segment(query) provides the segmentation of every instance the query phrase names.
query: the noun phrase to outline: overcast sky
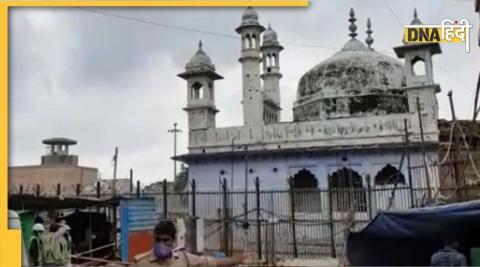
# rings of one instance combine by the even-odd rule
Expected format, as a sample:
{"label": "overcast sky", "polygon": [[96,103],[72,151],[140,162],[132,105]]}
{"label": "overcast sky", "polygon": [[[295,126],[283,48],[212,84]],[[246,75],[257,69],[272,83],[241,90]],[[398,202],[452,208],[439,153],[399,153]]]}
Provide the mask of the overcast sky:
{"label": "overcast sky", "polygon": [[[184,65],[196,51],[199,39],[203,41],[205,51],[212,59],[219,73],[225,78],[216,84],[217,127],[240,125],[243,121],[241,115],[241,67],[238,61],[240,53],[240,42],[234,30],[241,22],[242,8],[93,8],[111,16],[77,8],[10,8],[10,166],[39,164],[41,155],[46,151],[41,139],[52,137],[64,137],[76,139],[79,144],[71,149],[77,155],[82,166],[98,167],[102,178],[111,178],[113,174],[112,158],[115,146],[119,147],[119,177],[127,177],[130,168],[134,169],[135,178],[145,184],[173,176],[173,165],[170,157],[173,153],[173,136],[167,132],[175,121],[184,132],[179,135],[178,152],[187,153],[187,115],[182,109],[186,104],[186,82],[175,75],[184,70]],[[441,117],[450,118],[447,91],[453,89],[458,117],[471,118],[475,85],[480,66],[480,53],[476,42],[478,30],[478,14],[474,12],[473,2],[457,0],[394,0],[385,2],[381,0],[313,0],[309,8],[257,8],[261,23],[266,26],[270,21],[285,49],[281,54],[281,98],[283,109],[282,120],[292,120],[292,103],[295,99],[298,80],[310,68],[334,54],[348,39],[348,12],[351,7],[355,8],[360,41],[365,39],[366,18],[371,17],[375,49],[394,57],[393,47],[401,44],[403,24],[408,24],[412,18],[413,8],[417,7],[420,19],[426,24],[439,24],[443,18],[458,19],[467,18],[473,24],[471,53],[467,54],[463,45],[457,44],[442,45],[443,54],[434,57],[434,79],[443,87],[438,96]],[[188,31],[153,24],[165,24],[198,31]],[[204,31],[224,34],[229,36],[209,35]],[[143,20],[144,23],[123,18],[119,16]]]}

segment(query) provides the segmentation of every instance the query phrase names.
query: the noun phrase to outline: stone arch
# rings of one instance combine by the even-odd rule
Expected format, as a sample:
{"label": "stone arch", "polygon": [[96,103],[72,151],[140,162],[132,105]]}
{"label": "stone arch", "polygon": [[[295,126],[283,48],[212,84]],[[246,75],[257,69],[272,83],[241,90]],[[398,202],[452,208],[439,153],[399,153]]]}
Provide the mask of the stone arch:
{"label": "stone arch", "polygon": [[251,41],[252,40],[251,44],[252,44],[251,48],[256,48],[258,43],[257,35],[254,33],[252,35]]}
{"label": "stone arch", "polygon": [[314,174],[307,169],[303,168],[290,178],[289,182],[291,187],[293,191],[295,211],[300,212],[316,212],[321,211],[321,193],[318,187],[318,181]]}
{"label": "stone arch", "polygon": [[349,168],[343,167],[330,174],[328,178],[329,189],[331,192],[333,210],[347,212],[351,210],[362,212],[366,211],[367,208],[366,195],[362,177],[359,173]]}
{"label": "stone arch", "polygon": [[356,188],[363,188],[363,183],[361,175],[357,172],[349,168],[344,167],[339,169],[338,169],[330,175],[329,179],[329,183],[330,187],[337,188],[347,188],[351,187]]}
{"label": "stone arch", "polygon": [[252,41],[251,37],[249,33],[248,32],[245,36],[245,48],[247,48],[248,49],[252,47]]}
{"label": "stone arch", "polygon": [[194,99],[199,99],[203,98],[203,93],[204,95],[203,89],[204,89],[202,84],[198,82],[194,82],[191,88],[191,98]]}
{"label": "stone arch", "polygon": [[375,185],[379,185],[394,184],[396,183],[401,184],[405,184],[405,176],[395,167],[390,164],[388,164],[380,170],[375,176]]}
{"label": "stone arch", "polygon": [[425,61],[422,57],[418,56],[415,56],[411,61],[411,66],[413,75],[417,76],[421,76],[426,75],[426,65]]}
{"label": "stone arch", "polygon": [[295,174],[292,178],[292,187],[295,189],[316,188],[318,188],[318,181],[314,175],[308,170],[304,168],[303,168]]}

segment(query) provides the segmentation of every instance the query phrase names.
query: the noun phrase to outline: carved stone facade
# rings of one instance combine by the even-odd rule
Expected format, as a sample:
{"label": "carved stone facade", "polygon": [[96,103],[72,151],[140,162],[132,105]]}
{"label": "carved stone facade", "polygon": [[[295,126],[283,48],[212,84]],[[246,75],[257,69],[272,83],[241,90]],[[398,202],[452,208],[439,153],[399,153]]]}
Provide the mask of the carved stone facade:
{"label": "carved stone facade", "polygon": [[[318,187],[328,187],[327,178],[343,168],[353,171],[361,177],[359,185],[365,185],[382,171],[398,168],[406,178],[406,165],[399,166],[403,151],[406,122],[412,145],[409,149],[412,158],[422,163],[420,117],[427,150],[426,154],[429,164],[438,161],[438,107],[436,95],[441,89],[433,80],[431,57],[441,52],[438,44],[405,44],[394,48],[399,59],[405,59],[403,62],[375,51],[371,48],[372,42],[370,25],[366,45],[357,39],[354,11],[350,12],[350,38],[339,52],[318,64],[303,75],[298,84],[297,98],[293,106],[294,121],[281,122],[279,116],[280,101],[279,94],[280,90],[279,53],[284,47],[279,46],[277,33],[269,28],[263,34],[263,55],[245,43],[246,33],[255,34],[255,42],[259,42],[264,29],[258,22],[258,16],[252,8],[248,8],[242,18],[242,26],[236,29],[242,36],[242,55],[244,100],[252,84],[260,85],[260,77],[254,76],[262,64],[263,88],[252,87],[262,101],[262,105],[243,103],[244,117],[248,119],[252,112],[256,113],[251,122],[245,121],[244,126],[200,129],[193,124],[189,124],[189,153],[177,158],[189,165],[189,178],[196,178],[198,187],[206,189],[218,184],[219,178],[227,178],[232,186],[239,189],[245,186],[253,187],[253,179],[258,176],[262,181],[262,188],[286,187],[288,178],[309,172],[309,177],[315,177]],[[407,186],[418,187],[426,186],[424,178],[415,176],[416,181],[404,181]],[[424,63],[423,74],[413,72],[414,67],[419,61]],[[263,119],[259,122],[258,112],[263,112]],[[437,182],[431,180],[431,185],[435,186]],[[429,173],[435,173],[436,169],[431,169]],[[251,98],[258,96],[252,92]]]}

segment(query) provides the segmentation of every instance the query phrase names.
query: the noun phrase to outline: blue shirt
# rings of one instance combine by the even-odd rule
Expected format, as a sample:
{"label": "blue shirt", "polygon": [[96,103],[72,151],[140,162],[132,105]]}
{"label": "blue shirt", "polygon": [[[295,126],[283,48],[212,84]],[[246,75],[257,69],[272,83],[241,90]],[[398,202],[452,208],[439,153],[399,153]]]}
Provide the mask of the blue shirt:
{"label": "blue shirt", "polygon": [[431,260],[431,266],[467,266],[467,264],[466,257],[462,254],[460,253],[456,250],[450,247],[445,247],[432,255]]}

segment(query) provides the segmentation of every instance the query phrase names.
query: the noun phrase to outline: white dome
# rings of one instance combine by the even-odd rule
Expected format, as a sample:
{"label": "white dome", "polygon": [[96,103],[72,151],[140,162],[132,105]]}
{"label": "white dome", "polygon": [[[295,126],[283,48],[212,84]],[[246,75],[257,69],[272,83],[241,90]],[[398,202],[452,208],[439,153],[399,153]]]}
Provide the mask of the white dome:
{"label": "white dome", "polygon": [[203,50],[201,41],[200,40],[198,50],[195,54],[186,65],[186,69],[194,71],[196,69],[202,69],[206,68],[214,70],[215,68],[210,58]]}
{"label": "white dome", "polygon": [[279,45],[277,38],[278,38],[276,31],[273,30],[269,24],[268,28],[263,34],[263,45]]}

